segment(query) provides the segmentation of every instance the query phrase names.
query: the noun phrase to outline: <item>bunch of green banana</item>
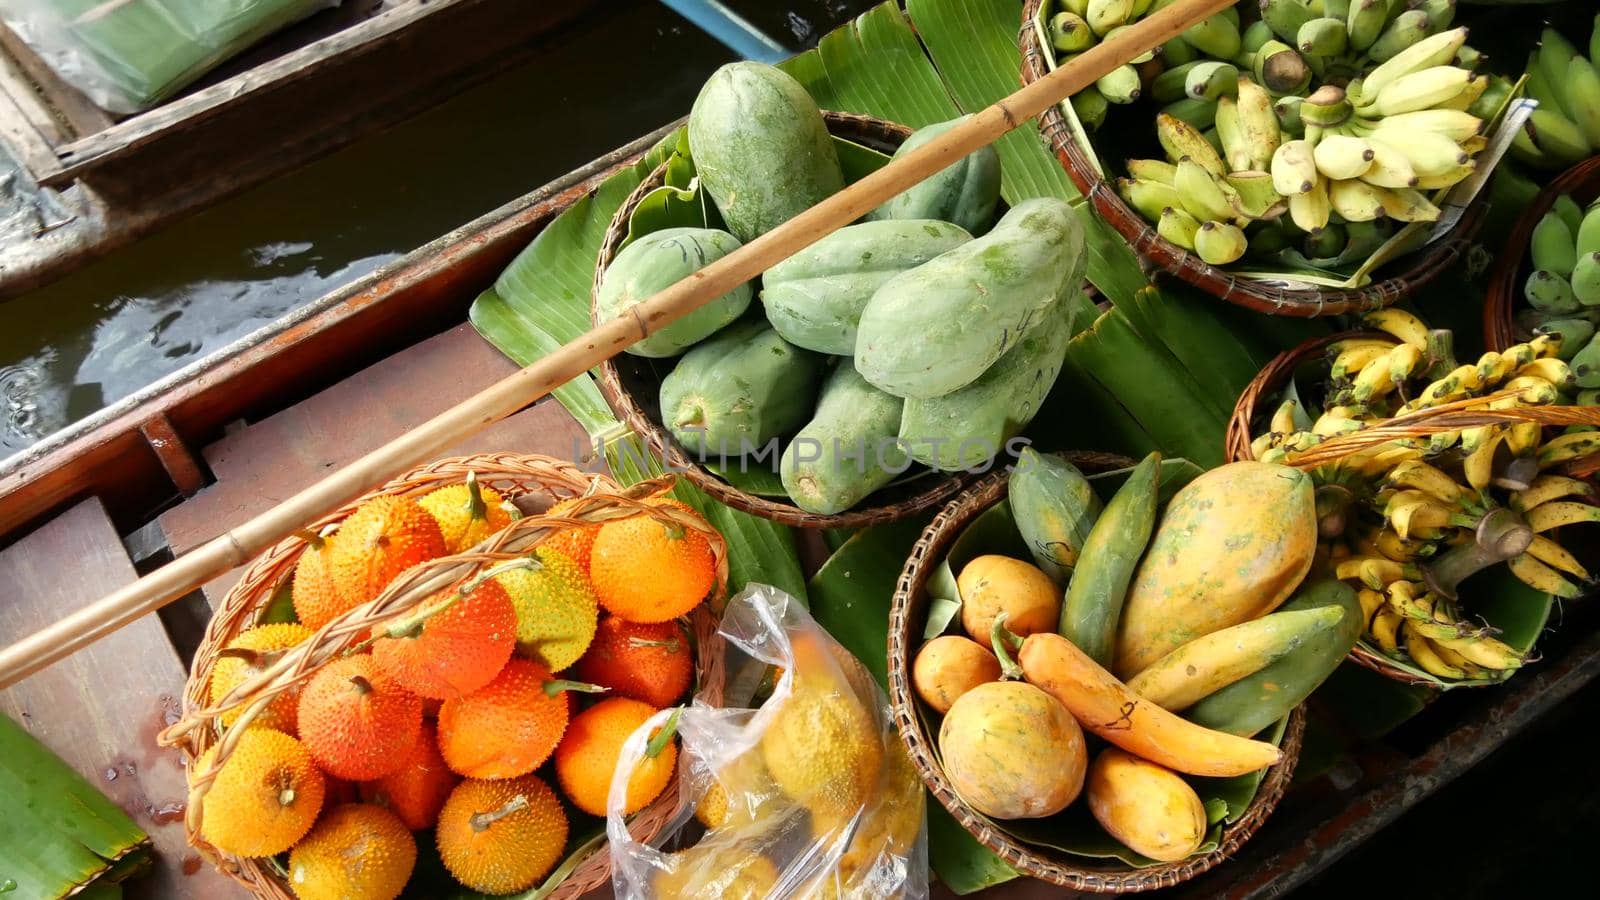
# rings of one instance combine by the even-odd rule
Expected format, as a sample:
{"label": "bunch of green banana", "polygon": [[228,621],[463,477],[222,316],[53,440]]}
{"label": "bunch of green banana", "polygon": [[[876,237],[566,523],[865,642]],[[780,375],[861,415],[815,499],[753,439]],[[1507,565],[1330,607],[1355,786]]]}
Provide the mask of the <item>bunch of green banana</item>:
{"label": "bunch of green banana", "polygon": [[1566,168],[1600,151],[1600,15],[1597,15],[1591,32],[1587,56],[1553,28],[1545,27],[1538,49],[1530,55],[1526,69],[1526,95],[1539,103],[1509,148],[1522,161],[1544,168]]}
{"label": "bunch of green banana", "polygon": [[1571,362],[1576,386],[1586,389],[1600,388],[1600,340],[1595,339],[1596,328],[1600,325],[1600,202],[1592,203],[1586,211],[1569,195],[1561,195],[1535,226],[1530,243],[1531,273],[1524,284],[1524,292],[1529,308],[1518,316],[1519,327],[1528,334],[1559,334],[1562,338],[1561,358]]}
{"label": "bunch of green banana", "polygon": [[[1322,568],[1358,586],[1367,620],[1368,644],[1446,681],[1495,680],[1512,672],[1523,660],[1485,626],[1468,621],[1456,607],[1458,585],[1474,572],[1503,563],[1514,576],[1540,591],[1564,598],[1577,597],[1590,572],[1555,537],[1561,526],[1600,521],[1600,507],[1582,501],[1594,496],[1590,484],[1552,471],[1555,467],[1600,452],[1600,430],[1548,435],[1535,423],[1502,423],[1383,443],[1315,468]],[[1283,401],[1251,446],[1256,459],[1284,462],[1338,435],[1380,425],[1397,416],[1446,403],[1488,409],[1600,402],[1600,390],[1573,392],[1574,375],[1560,356],[1562,337],[1551,332],[1461,365],[1453,357],[1449,332],[1432,330],[1413,314],[1393,308],[1363,315],[1362,324],[1382,334],[1345,338],[1329,346],[1323,408],[1300,410],[1292,399]]]}

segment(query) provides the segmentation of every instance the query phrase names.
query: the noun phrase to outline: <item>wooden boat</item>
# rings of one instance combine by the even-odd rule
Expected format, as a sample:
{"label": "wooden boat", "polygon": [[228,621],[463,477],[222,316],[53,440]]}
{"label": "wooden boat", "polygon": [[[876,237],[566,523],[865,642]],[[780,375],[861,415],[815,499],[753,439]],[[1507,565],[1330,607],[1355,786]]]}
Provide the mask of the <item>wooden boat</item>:
{"label": "wooden boat", "polygon": [[[515,368],[466,323],[467,306],[553,217],[660,139],[652,133],[445,236],[21,454],[0,463],[0,581],[9,588],[1,645],[134,578],[137,570],[181,553],[510,372]],[[1229,863],[1175,890],[1186,896],[1251,898],[1278,895],[1305,881],[1474,765],[1499,745],[1600,675],[1600,633],[1570,626],[1541,644],[1545,659],[1501,688],[1448,695],[1382,738],[1362,738],[1330,773],[1293,788],[1267,827]],[[182,844],[182,773],[174,754],[156,748],[153,734],[174,715],[188,657],[209,610],[232,580],[230,574],[158,617],[149,617],[0,693],[0,711],[19,720],[137,817],[153,837],[162,859],[155,876],[129,886],[134,895],[167,898],[238,896],[238,889],[205,867]],[[548,400],[522,411],[451,451],[507,448],[561,456],[583,451],[584,434],[562,408]],[[998,899],[1058,896],[1058,889],[1015,881],[985,893]]]}
{"label": "wooden boat", "polygon": [[542,37],[595,5],[595,0],[432,0],[351,0],[293,26],[244,52],[174,99],[145,112],[118,119],[57,77],[9,28],[0,27],[0,137],[20,168],[8,192],[32,197],[31,224],[16,238],[0,241],[0,298],[28,290],[184,215],[273,177],[364,135],[411,116],[490,75],[525,60]]}

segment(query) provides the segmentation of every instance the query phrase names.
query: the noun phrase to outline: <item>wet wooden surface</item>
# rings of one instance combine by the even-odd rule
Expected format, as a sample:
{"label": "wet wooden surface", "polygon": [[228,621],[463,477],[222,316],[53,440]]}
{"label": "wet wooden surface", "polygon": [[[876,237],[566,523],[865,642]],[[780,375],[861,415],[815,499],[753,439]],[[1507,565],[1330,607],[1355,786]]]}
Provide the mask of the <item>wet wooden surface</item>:
{"label": "wet wooden surface", "polygon": [[[184,862],[195,855],[187,848],[181,823],[186,787],[179,753],[157,746],[156,733],[177,717],[185,672],[158,618],[146,617],[0,693],[0,711],[12,717],[132,815],[151,836],[156,852],[155,872],[129,885],[127,897],[176,900],[243,897],[230,881],[206,866],[189,875],[183,873]],[[84,501],[0,553],[0,584],[5,585],[4,615],[0,615],[0,644],[8,643],[50,623],[90,599],[132,582],[137,576],[120,539],[98,500]]]}

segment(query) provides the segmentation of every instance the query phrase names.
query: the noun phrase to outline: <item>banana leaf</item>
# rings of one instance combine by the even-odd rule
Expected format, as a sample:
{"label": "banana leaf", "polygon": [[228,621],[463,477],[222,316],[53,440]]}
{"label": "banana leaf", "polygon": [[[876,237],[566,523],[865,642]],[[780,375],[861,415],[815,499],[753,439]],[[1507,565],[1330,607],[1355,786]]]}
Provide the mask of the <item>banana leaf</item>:
{"label": "banana leaf", "polygon": [[82,885],[125,878],[149,865],[149,836],[121,809],[12,719],[0,714],[0,796],[7,799],[6,815],[0,817],[0,895],[10,894],[20,898],[46,898],[66,896]]}

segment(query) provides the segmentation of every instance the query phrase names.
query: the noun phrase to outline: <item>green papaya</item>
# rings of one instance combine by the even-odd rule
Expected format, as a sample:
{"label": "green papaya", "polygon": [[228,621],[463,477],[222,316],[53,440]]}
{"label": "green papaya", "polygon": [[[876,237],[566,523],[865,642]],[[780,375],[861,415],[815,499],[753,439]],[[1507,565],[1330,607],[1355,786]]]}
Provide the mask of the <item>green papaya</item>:
{"label": "green papaya", "polygon": [[784,339],[803,348],[829,354],[849,356],[854,352],[857,328],[862,310],[875,291],[893,277],[972,239],[961,227],[946,222],[923,220],[867,222],[842,228],[772,267],[763,276],[761,298],[769,321]]}
{"label": "green papaya", "polygon": [[972,384],[1025,337],[1069,286],[1076,291],[1084,269],[1084,236],[1075,211],[1064,200],[1040,198],[1023,202],[1008,212],[987,235],[956,247],[921,266],[892,278],[873,295],[862,312],[855,350],[855,366],[870,383],[896,396],[924,400],[946,395]]}
{"label": "green papaya", "polygon": [[703,86],[692,107],[687,127],[690,152],[702,185],[713,199],[730,231],[744,242],[754,239],[841,189],[844,181],[837,153],[818,106],[802,85],[791,76],[769,65],[749,61],[726,64],[714,72]]}
{"label": "green papaya", "polygon": [[1255,673],[1207,695],[1184,713],[1185,718],[1210,728],[1241,736],[1252,736],[1289,713],[1327,679],[1352,650],[1363,629],[1363,612],[1354,588],[1332,579],[1311,583],[1283,604],[1279,610],[1310,610],[1335,605],[1344,612],[1338,626],[1320,630],[1287,655]]}
{"label": "green papaya", "polygon": [[1161,467],[1161,453],[1151,452],[1134,468],[1087,535],[1082,556],[1064,596],[1057,631],[1102,667],[1111,669],[1119,619],[1130,580],[1149,542],[1157,517]]}
{"label": "green papaya", "polygon": [[1037,565],[1059,585],[1065,585],[1077,562],[1089,532],[1102,510],[1101,501],[1088,481],[1076,467],[1058,456],[1039,453],[1029,446],[1019,454],[1017,466],[1008,479],[1007,491],[1013,518]]}
{"label": "green papaya", "polygon": [[735,323],[688,351],[661,383],[660,400],[663,422],[680,444],[703,457],[736,457],[762,450],[766,444],[799,428],[811,414],[825,363],[824,358],[786,343],[764,320]]}
{"label": "green papaya", "polygon": [[[738,248],[742,243],[730,233],[712,228],[674,227],[642,235],[621,250],[604,272],[596,303],[602,322],[617,317],[639,303]],[[742,316],[752,300],[751,286],[745,283],[626,348],[627,353],[645,357],[669,357],[677,355]]]}
{"label": "green papaya", "polygon": [[814,417],[790,440],[781,460],[781,479],[789,496],[802,510],[827,516],[848,509],[910,467],[909,455],[895,441],[904,401],[871,387],[846,361],[837,366],[823,386]]}
{"label": "green papaya", "polygon": [[[985,469],[989,461],[1032,420],[1060,372],[1066,346],[1071,336],[1076,306],[1063,301],[1046,308],[1044,318],[1030,326],[1020,341],[976,379],[958,390],[928,399],[906,399],[899,434],[914,459],[936,469],[947,471]],[[909,330],[902,340],[910,344],[921,340],[919,333]]]}
{"label": "green papaya", "polygon": [[[986,145],[888,201],[868,215],[868,219],[935,219],[953,223],[975,235],[983,233],[992,221],[999,198],[1001,185],[1001,165],[999,156],[993,145]],[[893,156],[899,158],[943,134],[970,116],[952,121],[925,126],[908,137]]]}

